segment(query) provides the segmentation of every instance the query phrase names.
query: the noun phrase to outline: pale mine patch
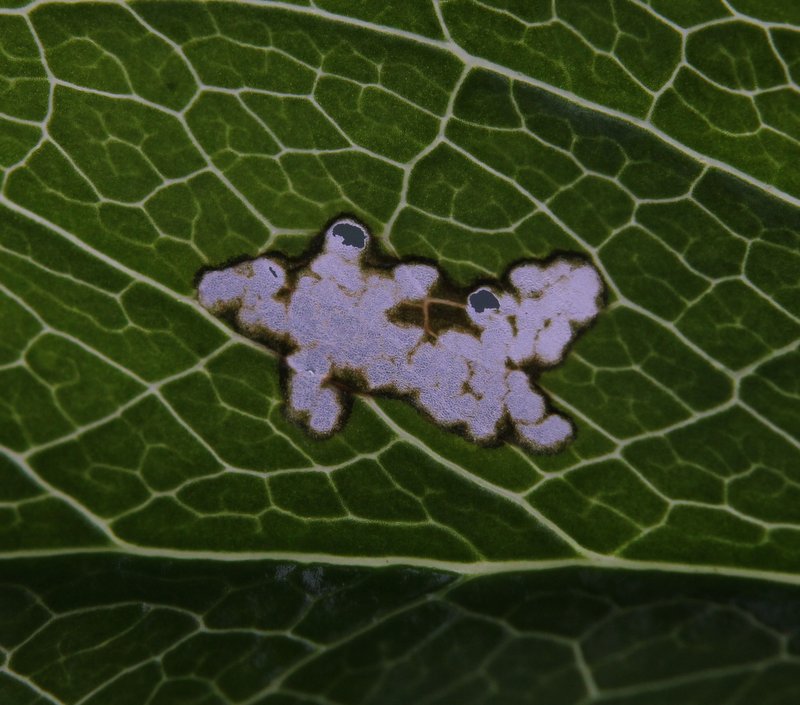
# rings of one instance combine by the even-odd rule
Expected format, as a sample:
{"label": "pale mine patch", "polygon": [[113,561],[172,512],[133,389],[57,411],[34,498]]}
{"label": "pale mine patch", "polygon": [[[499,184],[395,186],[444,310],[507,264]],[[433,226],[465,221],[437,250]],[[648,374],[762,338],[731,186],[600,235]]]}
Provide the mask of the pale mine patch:
{"label": "pale mine patch", "polygon": [[394,323],[387,314],[400,303],[422,302],[440,278],[435,266],[402,263],[387,271],[362,266],[361,259],[369,237],[365,228],[352,219],[339,219],[326,230],[324,249],[301,274],[287,297],[285,270],[275,261],[263,256],[223,270],[206,272],[197,288],[201,305],[215,313],[233,309],[239,327],[289,339],[296,351],[286,359],[290,370],[288,406],[317,434],[329,434],[338,427],[344,410],[340,391],[330,384],[336,373],[357,372],[366,380],[370,391],[385,391],[407,396],[444,426],[463,426],[476,441],[495,440],[506,417],[522,443],[541,450],[555,450],[572,437],[572,423],[565,417],[546,408],[545,400],[519,366],[546,368],[558,363],[576,334],[596,317],[601,307],[602,281],[593,265],[558,257],[547,264],[523,263],[510,272],[513,294],[482,287],[467,297],[466,312],[481,331],[480,335],[448,329],[431,343],[422,327]]}

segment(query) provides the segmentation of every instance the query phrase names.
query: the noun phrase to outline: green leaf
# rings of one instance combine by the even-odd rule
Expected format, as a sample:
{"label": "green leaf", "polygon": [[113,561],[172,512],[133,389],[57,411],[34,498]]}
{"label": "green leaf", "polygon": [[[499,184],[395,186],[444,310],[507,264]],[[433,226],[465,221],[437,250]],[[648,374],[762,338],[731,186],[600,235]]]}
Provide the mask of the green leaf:
{"label": "green leaf", "polygon": [[580,569],[471,576],[401,567],[373,568],[268,562],[170,561],[96,556],[11,561],[5,564],[0,587],[0,691],[4,703],[185,703],[295,705],[324,702],[378,704],[431,703],[544,702],[556,705],[603,702],[618,705],[704,704],[711,702],[794,703],[800,678],[800,594],[796,587],[735,579]]}
{"label": "green leaf", "polygon": [[[796,5],[778,0],[416,0],[405,2],[10,2],[0,9],[0,583],[0,701],[13,703],[199,702],[393,702],[424,702],[476,702],[561,702],[664,703],[753,702],[795,702],[794,588],[764,587],[784,611],[770,616],[745,582],[644,574],[626,594],[627,569],[735,575],[800,584],[800,34]],[[287,416],[281,358],[201,308],[195,296],[199,272],[264,253],[301,256],[325,225],[345,212],[366,223],[386,257],[433,260],[457,288],[495,280],[517,261],[575,252],[595,264],[608,288],[605,308],[560,364],[535,379],[555,408],[575,421],[576,439],[559,453],[537,455],[514,445],[482,446],[437,426],[403,400],[358,395],[342,431],[316,439]],[[547,612],[558,593],[571,595],[558,626],[507,616]],[[273,613],[254,617],[258,595],[274,596]],[[300,562],[287,566],[225,563],[253,558]],[[298,633],[303,603],[319,622]],[[324,616],[325,590],[346,595]],[[229,595],[258,589],[245,608]],[[439,673],[453,673],[448,691],[432,683]],[[99,550],[115,557],[62,558]],[[351,566],[303,568],[309,560]],[[99,575],[96,589],[75,566]],[[416,566],[378,572],[385,563]],[[534,680],[525,663],[542,662]]]}

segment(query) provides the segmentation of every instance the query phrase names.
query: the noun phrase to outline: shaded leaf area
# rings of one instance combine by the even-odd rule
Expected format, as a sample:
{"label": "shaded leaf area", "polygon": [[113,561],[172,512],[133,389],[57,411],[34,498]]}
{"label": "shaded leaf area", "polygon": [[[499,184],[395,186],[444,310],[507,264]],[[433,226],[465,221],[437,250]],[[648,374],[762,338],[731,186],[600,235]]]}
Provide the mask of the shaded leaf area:
{"label": "shaded leaf area", "polygon": [[0,692],[3,704],[198,703],[308,704],[503,703],[682,705],[717,703],[776,705],[795,703],[800,693],[800,593],[799,588],[729,578],[637,572],[572,569],[469,577],[412,568],[356,568],[269,562],[228,563],[137,558],[103,554],[5,562],[0,567]]}
{"label": "shaded leaf area", "polygon": [[[735,179],[722,152],[716,167],[694,159],[679,135],[671,145],[640,125],[541,90],[537,81],[563,88],[559,75],[541,76],[518,50],[478,66],[447,44],[432,5],[400,3],[404,9],[326,0],[319,8],[180,3],[45,3],[0,16],[0,58],[7,81],[0,86],[0,321],[0,550],[8,552],[116,545],[191,551],[300,552],[345,556],[410,557],[459,562],[588,558],[632,559],[796,572],[800,569],[800,394],[796,373],[800,332],[800,214],[790,200]],[[389,255],[431,257],[459,286],[500,275],[512,261],[569,250],[593,259],[609,287],[609,306],[559,366],[536,381],[577,426],[577,440],[562,454],[536,457],[509,447],[480,447],[437,427],[401,402],[359,397],[342,434],[315,441],[285,418],[280,366],[266,351],[204,314],[193,298],[197,269],[271,249],[298,255],[323,224],[344,211],[366,221]],[[710,21],[687,38],[688,74],[782,91],[773,73],[748,74],[753,31],[775,37],[769,51],[782,53],[779,4],[727,3],[764,17],[729,40],[742,21],[711,9],[701,17],[654,0],[652,8],[682,27]],[[522,12],[532,24],[547,22],[533,3],[488,10],[490,3],[443,2],[443,18],[458,42],[458,23],[490,11],[495,34]],[[676,28],[666,23],[649,37],[664,55],[648,53],[639,78],[652,91],[668,85]],[[601,2],[592,11],[619,24],[618,60],[634,66],[630,22],[656,17],[640,4]],[[595,36],[598,71],[605,65],[605,21],[584,22],[584,14],[568,20]],[[603,92],[621,110],[643,115],[625,86]],[[793,151],[789,144],[769,163],[780,189]],[[547,52],[569,68],[583,60],[559,39]],[[728,121],[746,113],[714,99],[710,104]],[[725,49],[689,51],[698,36]],[[485,52],[513,46],[487,34]],[[713,142],[717,128],[696,130]],[[571,3],[554,3],[561,17]]]}

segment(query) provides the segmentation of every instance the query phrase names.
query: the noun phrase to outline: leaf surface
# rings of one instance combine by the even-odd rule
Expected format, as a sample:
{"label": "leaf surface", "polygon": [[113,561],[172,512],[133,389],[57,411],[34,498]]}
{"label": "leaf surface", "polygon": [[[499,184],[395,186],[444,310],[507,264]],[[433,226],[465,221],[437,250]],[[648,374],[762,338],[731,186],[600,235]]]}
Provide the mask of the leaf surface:
{"label": "leaf surface", "polygon": [[586,569],[508,573],[472,577],[400,567],[372,568],[275,562],[170,561],[108,556],[7,561],[0,582],[0,693],[5,703],[156,703],[303,705],[318,703],[402,704],[412,702],[477,705],[486,702],[639,705],[795,702],[800,675],[800,598],[797,587],[734,579]]}
{"label": "leaf surface", "polygon": [[[797,379],[800,302],[797,19],[789,3],[566,2],[345,3],[327,0],[312,7],[297,3],[35,3],[0,13],[3,83],[0,89],[0,305],[3,333],[0,343],[0,550],[7,555],[98,548],[171,556],[219,554],[402,561],[443,568],[493,564],[496,568],[578,563],[623,567],[647,565],[800,574],[800,402]],[[459,286],[498,276],[514,261],[568,250],[591,258],[608,284],[608,307],[560,365],[536,382],[577,425],[577,440],[563,453],[537,456],[511,446],[483,448],[433,425],[402,401],[360,396],[342,434],[316,441],[285,417],[279,360],[201,309],[194,297],[197,270],[268,250],[299,255],[325,223],[343,212],[358,214],[391,256],[432,258]]]}

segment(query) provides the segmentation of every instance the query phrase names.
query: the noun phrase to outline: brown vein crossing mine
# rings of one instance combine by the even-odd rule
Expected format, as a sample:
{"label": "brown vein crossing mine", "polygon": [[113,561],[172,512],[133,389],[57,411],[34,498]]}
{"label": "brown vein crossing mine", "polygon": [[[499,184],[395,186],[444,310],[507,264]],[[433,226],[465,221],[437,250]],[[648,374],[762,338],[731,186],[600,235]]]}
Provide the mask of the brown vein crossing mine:
{"label": "brown vein crossing mine", "polygon": [[288,412],[313,434],[326,437],[342,427],[353,391],[405,398],[437,424],[457,430],[476,443],[496,443],[507,439],[538,452],[558,451],[574,436],[574,426],[568,418],[552,409],[542,391],[532,384],[529,376],[559,363],[578,334],[596,318],[603,305],[604,286],[595,266],[575,255],[560,255],[545,261],[524,260],[511,268],[501,282],[487,282],[466,295],[448,283],[435,265],[421,261],[385,262],[371,246],[368,230],[353,217],[341,217],[325,228],[316,245],[299,261],[264,255],[200,274],[197,289],[201,306],[230,320],[236,328],[284,356]]}

